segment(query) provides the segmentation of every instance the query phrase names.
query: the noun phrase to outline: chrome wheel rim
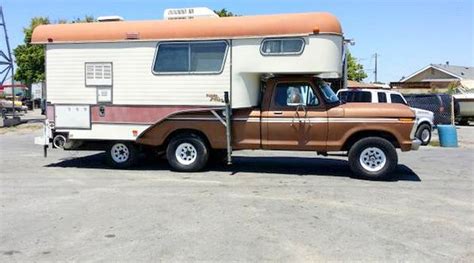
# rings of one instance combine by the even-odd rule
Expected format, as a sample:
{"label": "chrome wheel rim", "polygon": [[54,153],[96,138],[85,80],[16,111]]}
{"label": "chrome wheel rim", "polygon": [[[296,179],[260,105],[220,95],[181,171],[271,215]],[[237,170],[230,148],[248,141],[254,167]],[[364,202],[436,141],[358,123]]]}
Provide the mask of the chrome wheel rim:
{"label": "chrome wheel rim", "polygon": [[128,148],[125,144],[121,143],[116,143],[118,144],[114,144],[111,149],[111,156],[114,162],[118,163],[122,163],[125,162],[129,159],[130,153],[129,149]]}
{"label": "chrome wheel rim", "polygon": [[177,147],[175,152],[175,156],[178,162],[183,165],[189,165],[193,163],[197,158],[197,151],[195,147],[192,144],[188,143],[182,143]]}
{"label": "chrome wheel rim", "polygon": [[421,134],[421,139],[423,142],[427,142],[429,140],[430,134],[429,130],[428,129],[424,129]]}
{"label": "chrome wheel rim", "polygon": [[364,149],[361,154],[359,160],[361,165],[364,169],[368,171],[375,172],[379,171],[385,166],[386,162],[386,156],[384,152],[379,148],[375,147],[370,147],[365,149]]}

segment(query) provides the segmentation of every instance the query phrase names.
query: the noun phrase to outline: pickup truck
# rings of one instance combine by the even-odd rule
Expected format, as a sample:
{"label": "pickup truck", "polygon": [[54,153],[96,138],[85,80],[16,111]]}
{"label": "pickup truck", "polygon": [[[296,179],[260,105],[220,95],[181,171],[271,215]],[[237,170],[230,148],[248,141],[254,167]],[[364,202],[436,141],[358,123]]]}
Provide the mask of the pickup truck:
{"label": "pickup truck", "polygon": [[[233,150],[253,149],[302,151],[315,152],[322,155],[329,155],[335,152],[348,156],[349,165],[354,174],[361,177],[373,179],[389,178],[398,163],[396,148],[402,151],[417,150],[422,142],[414,138],[415,128],[415,113],[404,104],[376,104],[370,103],[342,104],[327,82],[312,76],[277,76],[265,80],[262,88],[260,105],[252,108],[236,109],[231,110],[231,146]],[[106,155],[109,163],[114,167],[125,168],[135,164],[140,148],[159,149],[165,152],[169,163],[174,170],[186,172],[202,171],[209,159],[222,157],[223,151],[227,148],[228,138],[224,121],[225,113],[222,109],[202,108],[173,113],[150,127],[138,136],[135,142],[114,142],[109,144]]]}

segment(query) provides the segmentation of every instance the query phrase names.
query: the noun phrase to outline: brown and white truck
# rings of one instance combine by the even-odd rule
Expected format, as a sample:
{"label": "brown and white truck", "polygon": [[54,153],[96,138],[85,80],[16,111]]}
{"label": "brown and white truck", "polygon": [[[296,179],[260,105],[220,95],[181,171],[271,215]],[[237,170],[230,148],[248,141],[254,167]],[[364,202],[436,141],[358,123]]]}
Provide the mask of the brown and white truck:
{"label": "brown and white truck", "polygon": [[[32,43],[46,45],[46,71],[47,117],[43,136],[34,140],[38,144],[72,150],[89,149],[105,150],[108,162],[114,167],[125,168],[135,164],[140,153],[165,152],[172,169],[190,172],[202,170],[210,159],[226,157],[230,164],[233,151],[247,149],[306,151],[327,155],[336,153],[348,156],[350,167],[356,175],[376,179],[388,177],[397,165],[397,148],[406,151],[419,148],[420,142],[414,138],[415,114],[408,106],[393,104],[342,104],[333,91],[344,87],[346,80],[345,42],[339,20],[327,13],[293,14],[220,18],[181,19],[156,21],[120,21],[39,26],[33,32]],[[190,9],[164,11],[176,14],[194,14]]]}

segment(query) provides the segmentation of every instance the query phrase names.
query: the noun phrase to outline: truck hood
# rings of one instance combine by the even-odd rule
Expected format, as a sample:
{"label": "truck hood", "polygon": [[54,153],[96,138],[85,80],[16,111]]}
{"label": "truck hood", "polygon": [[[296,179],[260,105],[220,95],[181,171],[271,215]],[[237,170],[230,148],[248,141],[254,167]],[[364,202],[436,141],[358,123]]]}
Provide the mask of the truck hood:
{"label": "truck hood", "polygon": [[328,117],[367,118],[415,118],[415,112],[407,106],[402,104],[396,104],[368,103],[346,103],[333,108],[328,111]]}
{"label": "truck hood", "polygon": [[430,111],[422,109],[416,108],[410,108],[414,111],[417,118],[424,117],[433,119],[434,113]]}

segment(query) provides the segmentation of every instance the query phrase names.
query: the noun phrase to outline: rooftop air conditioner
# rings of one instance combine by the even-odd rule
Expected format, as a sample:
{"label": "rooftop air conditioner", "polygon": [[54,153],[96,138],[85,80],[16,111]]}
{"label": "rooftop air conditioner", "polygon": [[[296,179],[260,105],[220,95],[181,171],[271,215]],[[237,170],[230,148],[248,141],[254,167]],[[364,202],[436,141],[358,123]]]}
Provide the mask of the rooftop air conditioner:
{"label": "rooftop air conditioner", "polygon": [[195,7],[191,8],[177,8],[165,9],[163,17],[166,20],[191,19],[203,18],[207,18],[218,17],[218,15],[214,13],[215,12],[210,9],[205,7]]}

